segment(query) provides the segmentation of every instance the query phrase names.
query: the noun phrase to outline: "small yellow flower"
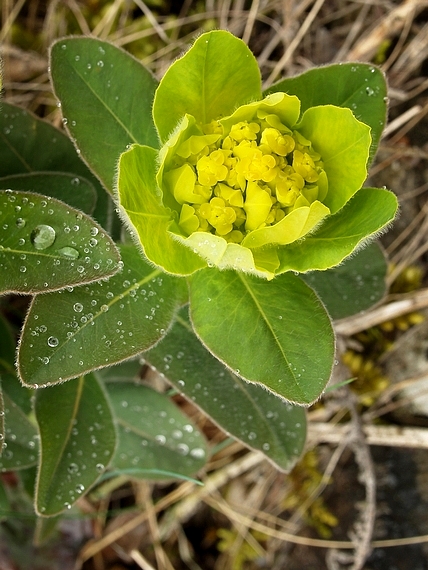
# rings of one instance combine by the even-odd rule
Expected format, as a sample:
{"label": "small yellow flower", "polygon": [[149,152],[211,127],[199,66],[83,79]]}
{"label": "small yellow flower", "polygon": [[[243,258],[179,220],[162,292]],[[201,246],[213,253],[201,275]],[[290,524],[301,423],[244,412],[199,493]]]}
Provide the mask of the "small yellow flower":
{"label": "small yellow flower", "polygon": [[[275,226],[296,208],[309,207],[328,193],[328,181],[321,158],[309,141],[296,131],[292,131],[284,122],[281,113],[288,102],[284,94],[275,94],[266,98],[263,102],[242,107],[232,116],[197,127],[191,122],[177,136],[177,142],[167,147],[160,173],[161,186],[165,185],[181,207],[178,223],[184,235],[189,236],[195,232],[208,232],[234,243],[242,243],[249,233],[262,228]],[[321,218],[328,213],[328,209],[320,204],[319,214]],[[320,193],[318,182],[323,186]]]}

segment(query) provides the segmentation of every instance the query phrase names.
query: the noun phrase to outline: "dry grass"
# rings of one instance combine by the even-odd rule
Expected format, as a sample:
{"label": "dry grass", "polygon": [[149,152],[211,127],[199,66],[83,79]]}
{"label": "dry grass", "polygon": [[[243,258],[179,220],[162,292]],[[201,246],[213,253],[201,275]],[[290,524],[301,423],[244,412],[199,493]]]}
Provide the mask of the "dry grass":
{"label": "dry grass", "polygon": [[[416,264],[425,272],[428,237],[428,208],[426,204],[428,161],[427,126],[428,100],[428,0],[230,0],[145,3],[141,0],[3,0],[1,7],[1,34],[5,100],[26,107],[58,126],[62,123],[50,88],[47,67],[48,44],[65,33],[88,34],[111,41],[136,54],[158,77],[201,29],[224,28],[245,39],[258,58],[266,87],[283,75],[294,75],[319,64],[358,60],[378,63],[387,75],[390,88],[390,117],[371,176],[377,185],[386,185],[397,193],[402,203],[402,220],[385,243],[393,265],[389,280],[390,284],[409,264]],[[363,568],[372,549],[426,543],[428,535],[394,539],[373,540],[376,514],[376,474],[370,452],[370,445],[428,448],[428,429],[411,425],[405,429],[374,423],[390,407],[398,390],[393,384],[371,408],[361,415],[361,408],[348,388],[333,392],[309,414],[311,422],[307,447],[318,450],[320,477],[298,508],[290,510],[283,507],[289,493],[296,491],[292,478],[280,474],[257,453],[249,451],[235,442],[213,457],[202,475],[203,489],[187,481],[170,488],[134,482],[126,488],[137,510],[111,517],[107,524],[104,514],[110,499],[125,491],[109,490],[95,501],[82,500],[82,511],[93,517],[93,538],[81,549],[75,567],[99,570],[116,568],[218,570],[241,568],[236,564],[244,544],[254,555],[243,568],[308,568],[315,550],[317,568]],[[343,469],[344,460],[348,462],[355,460],[355,487],[361,482],[363,492],[333,534],[341,539],[316,538],[305,523],[307,513]],[[353,343],[353,335],[397,317],[428,307],[428,289],[419,289],[403,297],[394,295],[367,313],[337,323],[341,348]],[[231,529],[233,538],[226,552],[214,554],[218,528]],[[204,538],[197,544],[188,539],[194,524],[204,527]],[[210,438],[221,440],[224,436],[211,426]],[[347,371],[339,371],[338,380],[346,378]],[[170,10],[155,7],[174,6],[174,18]],[[296,551],[292,545],[301,545],[304,549]]]}

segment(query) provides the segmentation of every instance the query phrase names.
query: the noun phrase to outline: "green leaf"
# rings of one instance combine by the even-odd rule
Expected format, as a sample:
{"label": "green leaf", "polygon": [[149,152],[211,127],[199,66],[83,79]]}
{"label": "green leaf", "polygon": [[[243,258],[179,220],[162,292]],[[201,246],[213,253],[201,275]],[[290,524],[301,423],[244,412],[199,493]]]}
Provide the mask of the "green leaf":
{"label": "green leaf", "polygon": [[109,201],[108,196],[98,180],[84,164],[70,139],[65,134],[46,122],[34,116],[26,110],[3,102],[0,112],[0,155],[3,159],[0,163],[0,177],[51,171],[63,173],[70,173],[74,177],[87,180],[94,186],[97,192],[97,204],[93,215],[107,230],[111,224],[112,212],[109,211]]}
{"label": "green leaf", "polygon": [[302,113],[311,107],[328,104],[349,108],[359,120],[371,127],[372,142],[370,155],[373,159],[386,119],[387,106],[386,101],[387,90],[384,74],[372,65],[361,63],[340,63],[313,69],[295,77],[284,79],[268,88],[265,94],[281,91],[298,96],[302,104]]}
{"label": "green leaf", "polygon": [[91,181],[96,180],[82,161],[69,138],[63,133],[50,124],[36,117],[29,112],[16,106],[3,102],[0,111],[0,154],[2,158],[0,165],[0,177],[19,174],[50,171],[74,173]]}
{"label": "green leaf", "polygon": [[173,327],[166,337],[145,355],[148,361],[167,377],[179,391],[211,417],[222,429],[249,447],[263,452],[280,470],[289,471],[302,452],[305,440],[306,426],[306,417],[304,408],[291,405],[258,385],[244,382],[228,370],[204,348],[192,330],[187,317],[187,307],[181,311]]}
{"label": "green leaf", "polygon": [[37,517],[36,524],[34,532],[33,542],[34,546],[39,547],[43,545],[50,539],[58,529],[58,525],[61,521],[62,516],[58,515],[53,517]]}
{"label": "green leaf", "polygon": [[367,240],[383,230],[395,217],[398,207],[397,198],[393,193],[383,189],[371,188],[361,188],[341,210],[334,215],[327,218],[320,228],[300,242],[296,242],[284,248],[278,250],[280,261],[280,267],[279,272],[294,271],[304,272],[314,270],[325,270],[339,264],[357,248],[363,245]]}
{"label": "green leaf", "polygon": [[282,398],[300,404],[310,404],[319,397],[329,379],[334,357],[334,335],[328,315],[317,296],[301,279],[290,273],[280,276],[269,282],[247,275],[228,271],[222,272],[207,269],[196,273],[190,280],[190,316],[196,333],[207,348],[230,369],[245,380],[260,384]]}
{"label": "green leaf", "polygon": [[261,80],[257,61],[245,43],[228,32],[217,30],[200,36],[186,54],[171,65],[161,81],[155,95],[153,110],[154,120],[162,141],[165,141],[186,113],[190,114],[201,124],[229,115],[239,106],[261,98]]}
{"label": "green leaf", "polygon": [[342,265],[323,272],[314,272],[302,275],[304,281],[315,290],[324,303],[332,319],[341,319],[365,310],[381,300],[386,293],[386,285],[387,263],[383,252],[376,242],[367,247],[357,252],[355,256],[348,258]]}
{"label": "green leaf", "polygon": [[36,491],[36,511],[40,516],[53,516],[67,509],[93,485],[104,471],[114,453],[116,438],[113,419],[108,401],[102,387],[92,374],[60,385],[36,392],[35,411],[40,433],[41,454]]}
{"label": "green leaf", "polygon": [[[3,393],[0,389],[0,458],[2,454],[4,449],[5,434],[4,413],[4,402]],[[1,373],[0,375],[0,384],[1,386],[2,378]]]}
{"label": "green leaf", "polygon": [[171,212],[162,203],[156,180],[157,154],[155,150],[148,147],[135,145],[121,156],[119,164],[118,183],[118,192],[120,204],[126,214],[125,223],[132,221],[131,231],[136,232],[144,251],[145,257],[171,274],[186,275],[206,266],[206,262],[187,247],[175,240],[168,230],[172,220]]}
{"label": "green leaf", "polygon": [[128,144],[137,143],[158,147],[158,140],[151,116],[153,96],[157,83],[149,71],[139,62],[123,50],[103,41],[93,38],[69,38],[57,41],[51,48],[51,75],[55,93],[61,102],[62,110],[67,129],[80,150],[83,158],[109,191],[112,191],[115,177],[117,160]]}
{"label": "green leaf", "polygon": [[32,403],[32,397],[34,394],[33,390],[23,386],[20,382],[15,373],[10,374],[4,374],[2,377],[2,387],[4,392],[6,392],[9,397],[22,411],[25,416],[30,416],[33,408]]}
{"label": "green leaf", "polygon": [[16,510],[11,506],[4,484],[0,480],[0,521],[5,520],[15,513],[16,516]]}
{"label": "green leaf", "polygon": [[[116,382],[106,384],[107,390],[115,413],[118,430],[118,447],[110,467],[119,472],[128,473],[137,478],[159,479],[170,478],[172,473],[182,476],[188,476],[198,471],[205,463],[207,450],[205,440],[186,415],[177,408],[166,395],[157,392],[146,386],[128,382]],[[169,472],[167,476],[161,474],[161,472]]]}
{"label": "green leaf", "polygon": [[[36,464],[38,456],[38,436],[36,428],[30,421],[26,412],[20,405],[19,400],[15,399],[16,389],[19,385],[17,379],[11,375],[2,375],[2,382],[4,409],[5,437],[3,453],[0,458],[0,471],[6,471],[24,469]],[[26,392],[28,402],[29,398],[28,390],[24,390],[20,387],[21,392]]]}
{"label": "green leaf", "polygon": [[21,191],[28,191],[37,193],[52,197],[62,201],[77,209],[89,214],[93,213],[96,201],[96,192],[92,183],[85,179],[69,173],[41,172],[21,174],[10,175],[0,178],[0,189],[9,189]]}
{"label": "green leaf", "polygon": [[122,246],[121,253],[124,265],[122,271],[108,281],[104,280],[85,287],[37,296],[32,303],[23,329],[18,358],[19,373],[23,383],[31,386],[52,384],[78,376],[94,369],[108,366],[129,358],[147,349],[160,340],[168,329],[177,310],[187,299],[187,289],[184,280],[173,278],[146,264],[134,246]]}
{"label": "green leaf", "polygon": [[7,371],[12,372],[14,371],[15,355],[15,341],[13,335],[12,330],[8,322],[0,312],[0,371]]}
{"label": "green leaf", "polygon": [[90,282],[115,273],[119,266],[119,255],[113,242],[97,223],[82,213],[55,199],[32,193],[7,190],[0,192],[0,292],[17,292],[28,293],[43,292],[77,284]]}
{"label": "green leaf", "polygon": [[303,136],[312,142],[314,149],[321,154],[323,164],[328,180],[328,194],[322,201],[330,210],[332,214],[336,213],[362,186],[367,176],[367,163],[371,139],[369,127],[362,122],[356,121],[349,109],[343,109],[329,105],[309,109],[305,112],[300,122],[296,127]]}

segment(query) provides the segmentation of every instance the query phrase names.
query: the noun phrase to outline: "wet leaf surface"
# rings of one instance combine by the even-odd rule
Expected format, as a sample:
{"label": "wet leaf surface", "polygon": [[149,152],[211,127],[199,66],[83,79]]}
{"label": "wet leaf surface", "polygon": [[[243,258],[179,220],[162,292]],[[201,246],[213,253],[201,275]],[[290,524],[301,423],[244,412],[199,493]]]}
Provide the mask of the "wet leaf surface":
{"label": "wet leaf surface", "polygon": [[194,474],[204,465],[207,457],[206,441],[187,416],[180,411],[165,394],[161,394],[146,386],[127,382],[110,382],[106,386],[115,413],[118,430],[118,447],[110,467],[118,474],[126,474],[132,477],[154,479],[170,479]]}
{"label": "wet leaf surface", "polygon": [[19,192],[10,190],[0,191],[0,292],[36,293],[50,291],[83,283],[87,283],[114,274],[119,269],[119,255],[116,247],[111,239],[97,223],[81,212],[56,199],[28,192]]}
{"label": "wet leaf surface", "polygon": [[[138,61],[129,54],[109,43],[93,38],[69,38],[57,41],[51,48],[51,73],[54,90],[62,105],[63,121],[86,161],[108,190],[112,192],[116,170],[116,164],[120,154],[125,151],[128,144],[137,143],[158,147],[158,140],[151,116],[153,96],[157,83],[151,73]],[[82,96],[85,104],[81,104]]]}
{"label": "wet leaf surface", "polygon": [[28,416],[30,405],[30,391],[21,387],[16,377],[9,374],[2,374],[2,396],[4,408],[4,447],[3,452],[0,458],[0,471],[7,471],[24,469],[37,464],[38,456],[38,435],[36,427],[30,420]]}
{"label": "wet leaf surface", "polygon": [[36,492],[36,509],[39,515],[51,516],[71,508],[72,504],[97,481],[110,461],[115,449],[116,437],[112,414],[107,398],[98,380],[91,374],[36,393],[35,408],[36,419],[39,427],[41,452]]}
{"label": "wet leaf surface", "polygon": [[93,213],[97,198],[96,191],[92,183],[83,177],[68,173],[44,172],[35,172],[37,173],[18,174],[7,176],[0,178],[0,189],[8,189],[33,192],[52,197],[62,201],[77,209],[82,211],[89,215]]}
{"label": "wet leaf surface", "polygon": [[339,319],[356,314],[369,308],[382,299],[386,292],[386,284],[387,264],[384,254],[376,242],[361,250],[338,267],[322,272],[315,272],[302,275],[302,279],[317,292],[333,319]]}
{"label": "wet leaf surface", "polygon": [[[272,282],[234,272],[209,269],[197,272],[190,280],[190,317],[196,333],[206,347],[233,372],[245,380],[259,384],[282,398],[300,404],[309,404],[319,397],[330,377],[334,354],[334,336],[329,317],[316,294],[296,275],[289,273],[276,277]],[[314,337],[318,342],[314,346]]]}
{"label": "wet leaf surface", "polygon": [[285,402],[259,385],[243,381],[227,369],[204,348],[193,332],[187,316],[188,308],[183,308],[172,329],[162,341],[145,355],[148,362],[167,378],[177,389],[212,418],[225,431],[251,448],[262,451],[275,466],[284,471],[290,470],[302,451],[306,433],[306,415],[304,409]]}
{"label": "wet leaf surface", "polygon": [[187,299],[186,281],[169,276],[147,264],[134,246],[122,246],[120,251],[123,262],[122,271],[111,278],[82,287],[36,296],[32,304],[25,323],[20,344],[18,362],[21,379],[24,383],[35,387],[60,382],[99,368],[109,366],[131,357],[152,346],[165,335],[177,310]]}

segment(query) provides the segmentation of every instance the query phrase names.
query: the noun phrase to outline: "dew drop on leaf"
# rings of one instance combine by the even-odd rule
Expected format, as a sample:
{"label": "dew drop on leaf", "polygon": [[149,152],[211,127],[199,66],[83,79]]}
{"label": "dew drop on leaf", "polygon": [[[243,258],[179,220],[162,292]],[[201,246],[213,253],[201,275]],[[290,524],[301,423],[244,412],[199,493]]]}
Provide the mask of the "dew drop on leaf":
{"label": "dew drop on leaf", "polygon": [[182,443],[181,443],[177,445],[177,450],[180,454],[184,456],[188,454],[189,452],[189,448],[186,444]]}
{"label": "dew drop on leaf", "polygon": [[47,341],[47,343],[50,347],[54,347],[58,346],[59,342],[58,338],[51,336],[50,336]]}
{"label": "dew drop on leaf", "polygon": [[205,457],[205,453],[204,449],[200,448],[195,448],[190,451],[190,455],[194,458],[197,459],[201,459]]}
{"label": "dew drop on leaf", "polygon": [[47,225],[41,224],[34,229],[31,234],[31,241],[36,250],[44,250],[51,246],[54,242],[56,238],[56,232],[51,226]]}
{"label": "dew drop on leaf", "polygon": [[75,463],[70,463],[70,464],[67,469],[69,473],[77,473],[79,469],[78,465]]}
{"label": "dew drop on leaf", "polygon": [[64,257],[71,259],[77,259],[80,255],[78,251],[74,248],[66,246],[58,250],[58,253]]}

